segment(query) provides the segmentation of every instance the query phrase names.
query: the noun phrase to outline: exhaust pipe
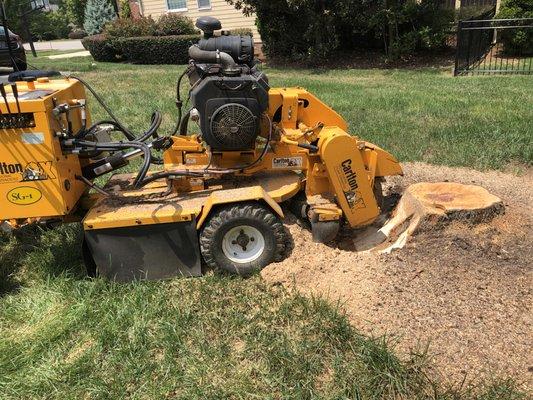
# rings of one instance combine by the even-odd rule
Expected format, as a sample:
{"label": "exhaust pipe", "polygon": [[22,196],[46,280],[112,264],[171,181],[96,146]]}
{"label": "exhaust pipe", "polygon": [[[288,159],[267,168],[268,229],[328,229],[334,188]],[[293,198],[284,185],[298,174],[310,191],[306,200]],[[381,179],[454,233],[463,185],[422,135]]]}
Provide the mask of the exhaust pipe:
{"label": "exhaust pipe", "polygon": [[195,61],[199,63],[203,63],[222,64],[224,71],[230,71],[238,69],[237,65],[233,58],[228,53],[217,51],[219,50],[209,51],[203,50],[198,47],[198,45],[194,45],[189,48],[189,57]]}

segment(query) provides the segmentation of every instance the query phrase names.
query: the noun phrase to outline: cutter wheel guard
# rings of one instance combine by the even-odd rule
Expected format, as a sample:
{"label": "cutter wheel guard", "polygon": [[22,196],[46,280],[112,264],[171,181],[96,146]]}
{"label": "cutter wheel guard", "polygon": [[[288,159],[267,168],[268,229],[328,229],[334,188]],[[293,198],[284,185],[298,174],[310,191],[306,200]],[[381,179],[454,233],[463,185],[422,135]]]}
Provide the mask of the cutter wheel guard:
{"label": "cutter wheel guard", "polygon": [[[124,282],[139,279],[162,279],[177,276],[199,276],[204,268],[219,268],[241,275],[248,275],[284,257],[287,238],[282,223],[284,215],[281,205],[286,202],[301,218],[309,219],[314,241],[326,242],[334,240],[343,221],[353,228],[371,224],[380,213],[381,183],[386,176],[403,174],[398,161],[388,152],[348,132],[347,124],[341,116],[305,89],[299,87],[273,88],[256,63],[252,37],[214,34],[221,29],[220,21],[203,16],[197,22],[205,37],[189,49],[190,63],[178,79],[177,94],[178,117],[174,131],[165,135],[159,132],[162,116],[155,111],[146,132],[134,133],[122,123],[89,84],[80,78],[69,76],[56,79],[27,77],[10,85],[0,84],[0,199],[0,220],[3,226],[14,229],[28,223],[81,222],[85,233],[83,252],[89,271],[113,280]],[[90,92],[109,114],[109,120],[92,122],[86,92]],[[182,79],[189,79],[191,107],[184,111],[180,90]],[[138,172],[133,174],[116,173],[134,159],[141,163]],[[198,133],[188,133],[191,120],[199,125]],[[105,175],[106,185],[98,186],[94,180]]]}

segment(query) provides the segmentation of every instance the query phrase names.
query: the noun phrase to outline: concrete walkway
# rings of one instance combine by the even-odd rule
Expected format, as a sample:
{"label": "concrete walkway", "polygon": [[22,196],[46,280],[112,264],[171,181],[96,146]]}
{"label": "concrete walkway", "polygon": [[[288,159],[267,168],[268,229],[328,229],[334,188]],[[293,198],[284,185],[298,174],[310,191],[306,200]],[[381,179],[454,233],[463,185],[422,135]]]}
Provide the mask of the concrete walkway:
{"label": "concrete walkway", "polygon": [[[78,50],[85,50],[82,44],[81,45],[81,40],[55,40],[57,41],[52,41],[34,42],[35,49],[38,51],[55,50],[61,51]],[[25,42],[24,47],[26,51],[30,51],[30,45]]]}
{"label": "concrete walkway", "polygon": [[91,55],[89,51],[80,51],[71,53],[64,54],[52,55],[47,57],[47,58],[52,59],[64,59],[78,57],[86,57]]}

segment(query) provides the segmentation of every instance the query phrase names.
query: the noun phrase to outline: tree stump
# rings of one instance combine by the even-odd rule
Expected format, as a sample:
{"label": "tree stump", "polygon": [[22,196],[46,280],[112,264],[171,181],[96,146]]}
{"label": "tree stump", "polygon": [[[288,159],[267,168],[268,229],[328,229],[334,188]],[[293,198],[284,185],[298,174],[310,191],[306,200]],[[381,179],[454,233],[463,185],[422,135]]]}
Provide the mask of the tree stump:
{"label": "tree stump", "polygon": [[491,194],[485,189],[479,186],[449,182],[427,183],[423,182],[409,186],[406,190],[393,212],[390,220],[377,230],[369,228],[354,240],[355,247],[360,250],[367,250],[373,247],[380,252],[388,253],[395,249],[404,247],[408,240],[417,231],[425,229],[433,229],[441,224],[456,220],[461,220],[473,223],[489,222],[494,216],[503,212],[504,208],[501,199]]}

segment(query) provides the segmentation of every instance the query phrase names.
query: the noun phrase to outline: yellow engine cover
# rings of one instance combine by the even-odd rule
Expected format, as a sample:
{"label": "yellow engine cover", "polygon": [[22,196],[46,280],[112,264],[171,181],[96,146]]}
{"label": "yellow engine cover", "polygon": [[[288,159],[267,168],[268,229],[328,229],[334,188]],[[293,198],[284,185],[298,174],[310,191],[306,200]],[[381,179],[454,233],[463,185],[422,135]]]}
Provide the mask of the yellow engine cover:
{"label": "yellow engine cover", "polygon": [[[19,107],[7,84],[9,110],[4,101],[0,98],[0,220],[20,219],[42,217],[60,217],[71,213],[85,189],[85,185],[74,178],[81,173],[80,159],[75,155],[63,155],[59,140],[55,134],[59,129],[59,124],[52,115],[52,110],[57,104],[70,102],[76,99],[85,99],[84,87],[77,81],[64,79],[51,81],[41,79],[35,83],[18,82]],[[81,117],[78,110],[73,110],[70,115],[74,133],[81,127]]]}

